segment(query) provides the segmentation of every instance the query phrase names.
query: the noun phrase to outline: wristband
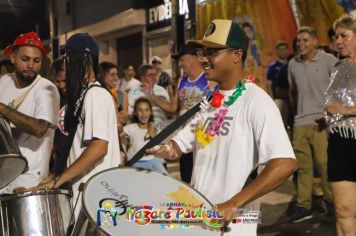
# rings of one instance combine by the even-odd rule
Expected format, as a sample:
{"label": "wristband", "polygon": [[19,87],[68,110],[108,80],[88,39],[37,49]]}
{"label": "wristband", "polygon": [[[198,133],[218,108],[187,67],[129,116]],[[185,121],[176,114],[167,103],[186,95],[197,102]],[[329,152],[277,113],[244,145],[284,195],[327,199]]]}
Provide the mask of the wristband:
{"label": "wristband", "polygon": [[52,178],[54,182],[53,188],[56,188],[56,184],[57,182],[61,177],[61,175],[57,176]]}

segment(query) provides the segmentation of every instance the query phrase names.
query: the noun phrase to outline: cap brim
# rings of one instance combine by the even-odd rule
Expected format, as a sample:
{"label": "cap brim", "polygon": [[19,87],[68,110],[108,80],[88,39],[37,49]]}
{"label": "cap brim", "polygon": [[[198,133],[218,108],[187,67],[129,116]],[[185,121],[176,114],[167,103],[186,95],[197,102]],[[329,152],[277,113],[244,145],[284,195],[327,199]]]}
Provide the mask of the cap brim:
{"label": "cap brim", "polygon": [[171,57],[176,60],[179,60],[182,56],[186,55],[197,56],[196,53],[187,53],[189,52],[185,53],[175,54],[171,55]]}
{"label": "cap brim", "polygon": [[11,55],[14,48],[16,47],[27,46],[34,47],[38,48],[41,52],[43,56],[47,55],[49,51],[46,49],[42,47],[35,46],[29,45],[16,45],[16,46],[12,44],[8,46],[4,49],[4,55],[9,58],[10,58]]}
{"label": "cap brim", "polygon": [[11,55],[12,51],[14,47],[14,45],[11,45],[7,46],[4,50],[4,55],[9,58]]}
{"label": "cap brim", "polygon": [[187,42],[187,45],[196,45],[202,47],[214,48],[221,49],[228,48],[228,46],[220,44],[215,43],[213,42],[202,40],[191,40]]}

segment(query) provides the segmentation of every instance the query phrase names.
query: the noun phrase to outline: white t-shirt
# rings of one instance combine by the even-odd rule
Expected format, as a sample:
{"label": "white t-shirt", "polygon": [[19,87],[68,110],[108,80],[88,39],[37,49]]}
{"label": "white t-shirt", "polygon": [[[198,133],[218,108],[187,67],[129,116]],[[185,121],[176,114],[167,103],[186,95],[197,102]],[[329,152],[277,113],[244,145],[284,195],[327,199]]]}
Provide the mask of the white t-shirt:
{"label": "white t-shirt", "polygon": [[[42,180],[48,176],[49,162],[54,136],[54,129],[58,123],[59,102],[60,100],[58,91],[54,84],[38,75],[38,80],[32,88],[18,108],[17,111],[34,118],[44,120],[50,123],[52,125],[41,139],[22,131],[16,127],[12,128],[12,134],[15,141],[18,145],[23,156],[27,159],[29,170],[17,178],[7,186],[3,188],[0,192],[5,193],[12,193],[13,188],[22,187],[28,188],[39,184]],[[14,82],[15,76],[14,74],[9,74],[2,77],[0,81],[0,101],[6,105],[16,98],[29,88],[29,87],[17,89]]]}
{"label": "white t-shirt", "polygon": [[138,80],[134,78],[132,78],[128,81],[123,78],[122,78],[118,81],[117,85],[118,89],[123,92],[127,92],[128,93],[133,87],[140,86],[142,83]]}
{"label": "white t-shirt", "polygon": [[[128,160],[130,160],[133,156],[135,154],[151,139],[147,139],[147,133],[148,129],[140,128],[137,123],[133,123],[125,126],[124,127],[124,131],[130,138],[130,146],[127,153]],[[146,155],[140,160],[150,160],[154,159],[154,155]]]}
{"label": "white t-shirt", "polygon": [[[184,154],[193,150],[194,156],[194,160],[192,180],[193,187],[199,191],[209,200],[214,204],[223,203],[241,191],[250,173],[260,164],[265,163],[274,158],[285,157],[295,158],[290,142],[287,135],[278,109],[272,100],[262,89],[258,88],[255,84],[247,83],[245,92],[228,108],[228,112],[223,124],[220,129],[219,135],[214,136],[213,141],[205,147],[196,141],[192,126],[201,120],[205,125],[214,119],[217,109],[211,107],[206,113],[201,114],[203,118],[199,120],[195,119],[178,133],[174,139]],[[232,231],[223,235],[234,235],[238,232],[239,235],[256,235],[257,224],[230,224]],[[235,90],[219,91],[225,95],[225,101]],[[258,210],[260,204],[250,204],[246,208]]]}
{"label": "white t-shirt", "polygon": [[[107,154],[89,171],[81,177],[78,177],[72,186],[73,188],[73,201],[76,201],[78,194],[78,188],[81,183],[85,183],[90,177],[99,172],[106,169],[119,166],[120,156],[118,134],[116,119],[115,106],[112,97],[108,91],[100,87],[92,87],[86,94],[82,111],[82,117],[84,117],[84,124],[80,123],[77,128],[68,159],[68,166],[74,163],[81,155],[93,138],[108,141]],[[75,210],[76,217],[78,216],[81,206],[81,200],[77,203],[79,204]],[[94,83],[100,85],[97,81]]]}
{"label": "white t-shirt", "polygon": [[[132,115],[134,107],[135,102],[138,98],[147,96],[142,92],[141,86],[137,86],[133,88],[132,88],[128,94],[128,101],[129,105],[128,109],[129,115]],[[153,103],[152,102],[152,106],[154,118],[154,124],[157,125],[167,120],[166,114],[167,113]],[[168,101],[170,100],[168,92],[162,87],[158,85],[155,84],[153,88],[153,94]]]}

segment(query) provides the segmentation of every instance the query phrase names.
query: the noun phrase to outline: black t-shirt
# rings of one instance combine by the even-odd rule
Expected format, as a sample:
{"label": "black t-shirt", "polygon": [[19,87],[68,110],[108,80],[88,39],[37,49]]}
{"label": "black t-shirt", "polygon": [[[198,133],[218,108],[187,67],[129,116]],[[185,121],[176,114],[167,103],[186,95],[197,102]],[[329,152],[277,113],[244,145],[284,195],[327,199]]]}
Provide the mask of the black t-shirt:
{"label": "black t-shirt", "polygon": [[60,102],[59,123],[59,127],[55,130],[54,143],[54,148],[53,152],[54,156],[53,171],[56,174],[61,174],[66,167],[67,158],[69,158],[63,153],[66,153],[67,143],[70,141],[69,136],[64,130],[64,114],[65,106],[67,103],[66,99],[62,96],[61,95]]}
{"label": "black t-shirt", "polygon": [[274,97],[276,94],[276,87],[284,89],[288,89],[289,88],[288,79],[288,63],[286,64],[282,63],[278,61],[276,61],[269,65],[267,73],[267,79],[271,81],[272,83],[272,90]]}
{"label": "black t-shirt", "polygon": [[275,82],[275,86],[278,87],[285,89],[289,89],[288,74],[288,63],[283,65],[282,65],[280,69],[278,74],[277,75]]}

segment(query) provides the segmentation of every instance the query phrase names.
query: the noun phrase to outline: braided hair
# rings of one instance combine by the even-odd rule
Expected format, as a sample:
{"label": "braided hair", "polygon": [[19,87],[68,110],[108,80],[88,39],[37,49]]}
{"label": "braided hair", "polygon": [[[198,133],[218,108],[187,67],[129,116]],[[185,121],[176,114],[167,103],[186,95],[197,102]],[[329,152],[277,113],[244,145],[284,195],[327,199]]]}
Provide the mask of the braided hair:
{"label": "braided hair", "polygon": [[94,56],[89,54],[72,51],[68,51],[65,60],[66,77],[67,101],[68,101],[65,114],[64,121],[64,129],[68,132],[77,126],[78,124],[83,122],[83,118],[80,116],[82,111],[79,111],[84,101],[84,93],[89,87],[88,74],[90,71],[90,67],[94,71],[95,79],[100,83],[102,87],[106,88],[102,77],[99,73],[99,62],[98,56]]}

